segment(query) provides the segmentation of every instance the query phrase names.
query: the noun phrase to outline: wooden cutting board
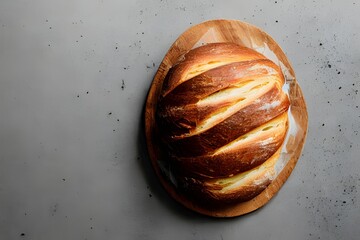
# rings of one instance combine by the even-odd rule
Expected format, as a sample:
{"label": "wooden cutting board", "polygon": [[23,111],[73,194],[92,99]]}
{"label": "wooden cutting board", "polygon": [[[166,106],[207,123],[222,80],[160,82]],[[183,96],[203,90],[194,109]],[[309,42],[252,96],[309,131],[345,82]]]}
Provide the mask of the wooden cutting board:
{"label": "wooden cutting board", "polygon": [[[302,92],[296,80],[294,71],[285,55],[277,43],[267,34],[255,26],[236,20],[211,20],[192,27],[179,36],[170,48],[163,60],[154,78],[148,94],[145,110],[145,132],[149,156],[156,174],[166,191],[177,201],[186,207],[204,215],[219,217],[230,217],[239,216],[253,211],[263,206],[277,193],[288,178],[295,166],[299,158],[306,138],[308,123],[308,116],[305,103]],[[215,42],[231,42],[254,49],[265,55],[281,67],[283,71],[289,91],[289,96],[291,105],[289,113],[292,117],[292,121],[290,121],[290,130],[283,146],[283,152],[288,160],[285,165],[270,185],[261,193],[250,201],[218,207],[210,209],[191,201],[185,196],[179,193],[176,188],[167,178],[160,169],[159,164],[160,157],[159,140],[157,134],[157,127],[155,123],[155,114],[157,102],[164,78],[169,70],[177,61],[179,57],[194,48],[207,43],[213,43]]]}

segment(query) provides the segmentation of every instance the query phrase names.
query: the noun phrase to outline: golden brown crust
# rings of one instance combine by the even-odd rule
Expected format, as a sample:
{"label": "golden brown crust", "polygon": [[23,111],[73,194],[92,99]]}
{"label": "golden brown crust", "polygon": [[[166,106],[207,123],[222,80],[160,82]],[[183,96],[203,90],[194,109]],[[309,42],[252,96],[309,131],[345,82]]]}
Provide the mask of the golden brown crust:
{"label": "golden brown crust", "polygon": [[231,143],[223,146],[215,151],[199,156],[182,157],[174,156],[170,156],[170,160],[177,169],[178,173],[183,175],[204,178],[218,178],[229,177],[253,168],[261,164],[271,157],[280,147],[284,140],[286,133],[288,124],[287,121],[287,113],[283,113],[282,115],[267,123],[242,136]]}
{"label": "golden brown crust", "polygon": [[215,92],[252,79],[266,75],[278,75],[281,71],[278,66],[268,59],[257,60],[231,63],[223,66],[214,68],[194,77],[179,85],[164,97],[163,101],[170,105],[175,106],[185,105],[197,102],[203,98]]}
{"label": "golden brown crust", "polygon": [[176,65],[169,71],[168,76],[165,80],[162,93],[162,96],[165,96],[180,84],[192,77],[197,75],[202,74],[201,67],[211,64],[212,66],[210,69],[214,68],[213,66],[220,66],[235,62],[250,61],[250,60],[267,59],[263,55],[254,51],[249,51],[249,49],[238,45],[233,43],[212,43],[194,49],[190,51],[182,57],[180,62]]}
{"label": "golden brown crust", "polygon": [[[235,86],[250,84],[255,79],[274,76],[279,83],[277,86],[272,86],[278,88],[283,85],[284,79],[278,66],[266,59],[252,61],[238,62],[230,64],[207,71],[183,83],[176,88],[165,97],[160,99],[157,112],[158,120],[166,131],[166,135],[170,137],[186,134],[194,130],[197,124],[216,112],[218,110],[229,106],[240,99],[231,99],[228,101],[220,102],[215,105],[209,106],[198,106],[197,103],[202,99],[222,90],[231,88]],[[255,102],[249,103],[253,105],[248,107],[245,111],[253,110],[254,113],[256,108],[266,104],[272,101],[278,101],[272,96],[266,96],[254,106]],[[232,119],[238,122],[243,122],[238,119],[238,115],[251,117],[253,115],[250,111],[248,114],[240,113]],[[282,96],[281,103],[286,109],[289,103],[288,99]],[[279,89],[272,89],[276,91],[275,95],[279,94]],[[245,126],[240,126],[236,129],[241,129]],[[247,122],[253,122],[249,118]],[[271,115],[271,112],[265,113]]]}
{"label": "golden brown crust", "polygon": [[236,175],[231,178],[215,179],[206,180],[189,177],[178,176],[178,182],[181,186],[182,190],[189,194],[197,201],[201,203],[219,204],[246,201],[251,199],[262,192],[271,182],[275,176],[275,169],[276,163],[280,155],[280,150],[278,150],[265,162],[254,169]]}
{"label": "golden brown crust", "polygon": [[[199,156],[213,152],[218,148],[230,142],[244,134],[287,111],[289,104],[288,96],[278,87],[274,87],[257,99],[259,100],[251,103],[228,118],[209,129],[201,133],[191,136],[178,138],[174,139],[171,135],[171,128],[166,127],[169,123],[163,123],[160,133],[166,140],[166,142],[177,156],[182,157],[186,157]],[[187,113],[184,113],[183,118],[190,122],[191,114]],[[266,108],[270,103],[279,102],[278,106],[271,108]],[[168,120],[175,119],[176,118],[171,118]]]}
{"label": "golden brown crust", "polygon": [[172,169],[172,174],[178,183],[179,190],[200,201],[205,201],[217,203],[249,200],[261,192],[271,182],[275,164],[279,156],[279,152],[287,131],[287,111],[289,107],[289,99],[282,89],[285,81],[280,68],[261,54],[253,50],[230,43],[217,43],[203,46],[190,51],[170,70],[165,79],[156,110],[156,122],[162,142],[164,152]]}

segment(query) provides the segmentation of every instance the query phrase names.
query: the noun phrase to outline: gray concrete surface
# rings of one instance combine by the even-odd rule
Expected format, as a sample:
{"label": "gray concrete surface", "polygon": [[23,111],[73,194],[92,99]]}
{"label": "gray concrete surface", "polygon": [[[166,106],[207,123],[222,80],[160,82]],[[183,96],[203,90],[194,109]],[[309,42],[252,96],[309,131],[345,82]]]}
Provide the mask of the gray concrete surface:
{"label": "gray concrete surface", "polygon": [[[360,145],[360,100],[358,91],[360,87],[360,2],[356,0],[348,1],[259,1],[152,0],[146,1],[100,0],[51,1],[47,0],[1,0],[0,5],[0,239],[31,239],[35,240],[62,239],[90,240],[95,239],[215,239],[219,240],[242,239],[360,239]],[[302,156],[290,178],[274,199],[263,208],[249,215],[232,219],[212,219],[188,211],[171,200],[157,182],[147,159],[141,124],[143,106],[148,88],[162,58],[176,37],[191,25],[213,18],[239,19],[257,25],[275,38],[287,54],[292,63],[307,100],[310,120],[308,139]]]}

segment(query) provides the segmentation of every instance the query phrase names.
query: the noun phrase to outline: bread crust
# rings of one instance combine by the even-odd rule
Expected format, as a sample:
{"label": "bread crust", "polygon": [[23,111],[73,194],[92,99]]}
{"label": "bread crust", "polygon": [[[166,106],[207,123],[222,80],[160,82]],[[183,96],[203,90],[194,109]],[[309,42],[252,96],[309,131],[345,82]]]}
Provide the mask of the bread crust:
{"label": "bread crust", "polygon": [[[161,134],[170,140],[175,137],[191,133],[199,123],[220,109],[234,104],[238,99],[231,101],[226,101],[210,106],[203,106],[199,107],[197,104],[200,100],[222,90],[230,88],[237,84],[245,84],[258,78],[265,77],[274,77],[278,81],[278,85],[273,87],[272,91],[278,90],[275,95],[281,93],[281,89],[273,89],[278,88],[284,84],[284,79],[279,68],[274,63],[267,59],[233,63],[207,71],[183,83],[176,88],[165,97],[160,98],[157,113],[158,120],[166,130],[166,134]],[[253,116],[249,110],[257,111],[256,107],[260,108],[264,105],[272,101],[276,101],[281,100],[283,107],[287,108],[289,104],[288,98],[280,95],[277,99],[271,99],[277,96],[264,96],[254,107],[254,102],[248,103],[249,107],[245,106],[244,107],[247,114],[239,113],[233,120],[238,122],[238,116]],[[237,127],[238,130],[245,126]],[[247,122],[253,122],[249,118]],[[275,111],[278,109],[271,109]],[[270,111],[267,112],[271,115]],[[228,125],[226,122],[224,125]]]}
{"label": "bread crust", "polygon": [[[206,189],[214,194],[225,195],[232,195],[236,193],[241,189],[245,189],[249,187],[260,187],[265,185],[274,178],[275,174],[275,166],[279,158],[281,153],[281,149],[278,149],[272,156],[263,163],[255,168],[245,172],[239,174],[229,178],[216,179],[212,180],[208,180],[203,182]],[[241,181],[241,184],[238,183]]]}
{"label": "bread crust", "polygon": [[[209,129],[201,133],[190,136],[182,136],[175,138],[169,135],[169,130],[166,126],[171,123],[161,125],[160,134],[165,140],[166,143],[175,155],[179,157],[193,157],[211,153],[220,147],[234,140],[240,136],[248,132],[287,111],[289,105],[289,101],[287,96],[279,87],[275,86],[273,88],[258,98],[258,100],[251,103],[228,118]],[[274,102],[278,102],[278,106],[271,108],[267,108],[265,107]],[[184,113],[183,117],[187,120],[191,118],[191,114]]]}
{"label": "bread crust", "polygon": [[[275,165],[285,138],[288,126],[287,113],[290,103],[287,95],[282,88],[285,82],[281,69],[271,61],[256,51],[231,43],[213,43],[192,50],[183,56],[176,65],[171,68],[164,81],[156,110],[156,122],[165,155],[175,180],[178,184],[178,189],[197,201],[203,202],[224,203],[246,201],[256,196],[271,183]],[[221,182],[228,182],[224,186]]]}
{"label": "bread crust", "polygon": [[[171,163],[178,171],[182,175],[191,176],[201,178],[220,178],[229,177],[256,167],[264,162],[272,156],[281,146],[285,138],[288,126],[287,117],[287,113],[283,113],[283,114],[268,123],[268,124],[260,126],[247,134],[240,137],[240,140],[235,140],[231,143],[237,142],[237,146],[230,149],[225,148],[232,143],[226,145],[213,152],[199,156],[179,157],[175,155],[170,156]],[[279,126],[263,131],[273,123],[277,123]]]}
{"label": "bread crust", "polygon": [[[196,76],[200,74],[205,71],[199,71],[200,68],[205,65],[220,66],[226,65],[230,63],[237,62],[249,61],[253,60],[266,59],[263,55],[255,51],[249,51],[249,49],[245,47],[240,46],[234,43],[212,43],[194,49],[190,51],[180,58],[180,61],[174,66],[170,70],[167,77],[164,82],[162,96],[165,96],[180,84],[192,77],[189,76]],[[209,68],[212,69],[213,67]]]}
{"label": "bread crust", "polygon": [[[279,149],[265,162],[254,169],[244,172],[233,177],[234,179],[239,178],[238,182],[232,183],[236,187],[230,188],[228,186],[232,184],[221,183],[222,181],[226,181],[229,179],[201,179],[189,177],[184,177],[178,174],[178,183],[182,191],[198,202],[202,204],[228,204],[237,202],[248,201],[262,192],[271,182],[274,178],[276,173],[275,169],[276,163],[280,156],[281,150]],[[252,174],[255,170],[257,174]],[[235,185],[241,181],[241,184]]]}

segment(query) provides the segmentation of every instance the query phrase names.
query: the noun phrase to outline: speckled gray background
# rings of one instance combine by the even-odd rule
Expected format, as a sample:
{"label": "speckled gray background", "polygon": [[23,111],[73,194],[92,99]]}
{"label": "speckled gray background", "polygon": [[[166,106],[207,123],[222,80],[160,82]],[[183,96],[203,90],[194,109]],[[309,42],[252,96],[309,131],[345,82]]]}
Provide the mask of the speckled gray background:
{"label": "speckled gray background", "polygon": [[[61,1],[39,0],[1,0],[0,5],[0,239],[77,239],[81,240],[104,239],[210,239],[224,240],[237,239],[359,239],[360,233],[360,109],[360,75],[360,4],[359,0],[345,1],[251,1],[159,0],[139,1],[111,0],[73,0]],[[174,40],[188,27],[206,19],[225,18],[243,20],[262,28],[276,39],[287,54],[292,63],[308,103],[309,119],[309,133],[303,155],[289,179],[278,194],[265,207],[251,214],[235,219],[211,219],[188,211],[170,199],[157,182],[147,159],[141,124],[141,116],[146,95],[152,79],[162,58]]]}

